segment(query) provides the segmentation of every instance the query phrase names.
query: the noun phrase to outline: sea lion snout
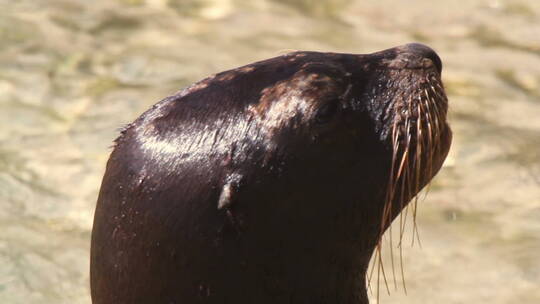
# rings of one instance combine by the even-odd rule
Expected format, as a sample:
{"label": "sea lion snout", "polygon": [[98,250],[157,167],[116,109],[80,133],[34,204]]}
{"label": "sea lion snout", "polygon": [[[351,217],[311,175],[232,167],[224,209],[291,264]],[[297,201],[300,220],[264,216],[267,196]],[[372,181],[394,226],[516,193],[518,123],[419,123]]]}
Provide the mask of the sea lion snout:
{"label": "sea lion snout", "polygon": [[435,69],[440,74],[442,71],[442,61],[435,51],[431,48],[425,45],[418,43],[410,43],[380,52],[394,55],[392,59],[386,61],[388,67],[400,69]]}
{"label": "sea lion snout", "polygon": [[403,46],[404,51],[414,55],[413,59],[412,61],[416,63],[421,63],[422,67],[426,68],[433,64],[436,68],[440,74],[442,70],[442,62],[440,58],[435,51],[431,48],[423,44],[417,43],[411,43]]}

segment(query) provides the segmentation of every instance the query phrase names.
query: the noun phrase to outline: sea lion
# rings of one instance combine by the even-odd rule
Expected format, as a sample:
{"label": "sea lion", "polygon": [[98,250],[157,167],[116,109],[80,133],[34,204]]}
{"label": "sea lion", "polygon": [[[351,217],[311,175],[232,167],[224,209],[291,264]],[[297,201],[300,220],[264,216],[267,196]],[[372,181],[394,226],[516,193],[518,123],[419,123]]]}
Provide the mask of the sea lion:
{"label": "sea lion", "polygon": [[446,120],[447,100],[441,80],[441,61],[433,50],[421,44],[406,45],[365,55],[312,52],[296,52],[258,62],[211,76],[159,102],[122,130],[108,161],[96,208],[91,247],[91,291],[93,303],[368,303],[366,288],[366,269],[383,233],[408,202],[428,183],[441,167],[450,147],[451,132]]}

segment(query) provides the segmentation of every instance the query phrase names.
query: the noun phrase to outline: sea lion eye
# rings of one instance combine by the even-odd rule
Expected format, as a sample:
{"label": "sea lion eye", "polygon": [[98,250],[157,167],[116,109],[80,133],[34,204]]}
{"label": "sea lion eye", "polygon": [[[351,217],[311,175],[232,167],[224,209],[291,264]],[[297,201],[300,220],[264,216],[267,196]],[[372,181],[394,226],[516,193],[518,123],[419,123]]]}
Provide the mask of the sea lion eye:
{"label": "sea lion eye", "polygon": [[338,111],[338,107],[339,103],[337,99],[327,103],[322,106],[317,112],[315,116],[315,119],[316,123],[321,124],[328,123]]}

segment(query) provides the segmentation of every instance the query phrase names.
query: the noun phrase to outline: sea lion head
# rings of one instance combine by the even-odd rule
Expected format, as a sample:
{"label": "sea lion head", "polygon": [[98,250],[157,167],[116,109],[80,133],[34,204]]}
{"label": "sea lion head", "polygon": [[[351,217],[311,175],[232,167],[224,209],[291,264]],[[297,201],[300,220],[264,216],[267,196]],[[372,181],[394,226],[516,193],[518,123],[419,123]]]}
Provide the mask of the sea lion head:
{"label": "sea lion head", "polygon": [[450,146],[451,132],[446,121],[447,101],[441,80],[441,61],[432,49],[420,44],[409,44],[375,53],[362,55],[312,52],[296,52],[213,75],[158,103],[122,131],[109,160],[99,197],[92,239],[92,296],[95,303],[200,301],[204,303],[279,303],[288,301],[296,303],[366,303],[365,275],[368,262],[384,231],[399,213],[439,170]]}
{"label": "sea lion head", "polygon": [[[248,130],[254,130],[246,144],[235,145],[237,164],[236,176],[256,175],[254,181],[266,176],[272,179],[278,193],[292,187],[300,197],[314,192],[319,198],[327,196],[326,204],[320,206],[324,209],[336,202],[336,198],[342,195],[351,201],[366,202],[354,208],[367,208],[370,217],[382,211],[379,237],[391,221],[428,182],[440,168],[449,148],[451,133],[446,120],[447,100],[441,79],[442,63],[437,54],[429,47],[419,44],[409,44],[367,55],[305,52],[295,52],[271,61],[252,65],[216,77],[233,82],[245,77],[254,77],[269,64],[277,70],[289,71],[288,76],[277,79],[260,90],[255,102],[246,104],[239,119]],[[247,69],[254,75],[240,74]],[[351,212],[352,217],[366,211]],[[364,220],[362,230],[369,226]],[[318,209],[314,202],[309,208]],[[235,158],[231,153],[231,165]],[[258,163],[256,170],[251,166]],[[272,186],[264,184],[265,189]],[[342,212],[352,211],[345,208]]]}

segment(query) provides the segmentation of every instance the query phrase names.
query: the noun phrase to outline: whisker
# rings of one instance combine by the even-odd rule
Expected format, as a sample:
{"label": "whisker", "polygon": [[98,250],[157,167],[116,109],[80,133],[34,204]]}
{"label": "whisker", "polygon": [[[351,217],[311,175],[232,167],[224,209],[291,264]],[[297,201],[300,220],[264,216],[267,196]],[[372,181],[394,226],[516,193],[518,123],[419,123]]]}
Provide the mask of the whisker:
{"label": "whisker", "polygon": [[[373,292],[371,282],[374,277],[376,267],[377,283],[377,301],[379,301],[381,280],[383,280],[388,293],[390,293],[389,284],[382,257],[383,231],[388,230],[388,234],[383,241],[389,243],[394,286],[397,290],[396,264],[394,257],[392,220],[397,216],[395,211],[399,209],[399,241],[398,239],[400,273],[405,293],[407,292],[404,267],[403,242],[409,214],[412,218],[412,247],[416,242],[421,246],[420,234],[417,223],[418,209],[418,202],[421,196],[420,192],[425,185],[429,191],[429,181],[434,174],[435,159],[439,151],[445,124],[447,99],[442,86],[438,77],[431,75],[419,80],[409,74],[406,79],[412,85],[416,85],[416,89],[403,99],[394,101],[392,106],[385,107],[385,117],[393,117],[389,138],[392,151],[392,156],[384,201],[382,208],[380,230],[377,240],[373,263],[369,272],[368,288]],[[404,82],[398,85],[408,85]]]}

